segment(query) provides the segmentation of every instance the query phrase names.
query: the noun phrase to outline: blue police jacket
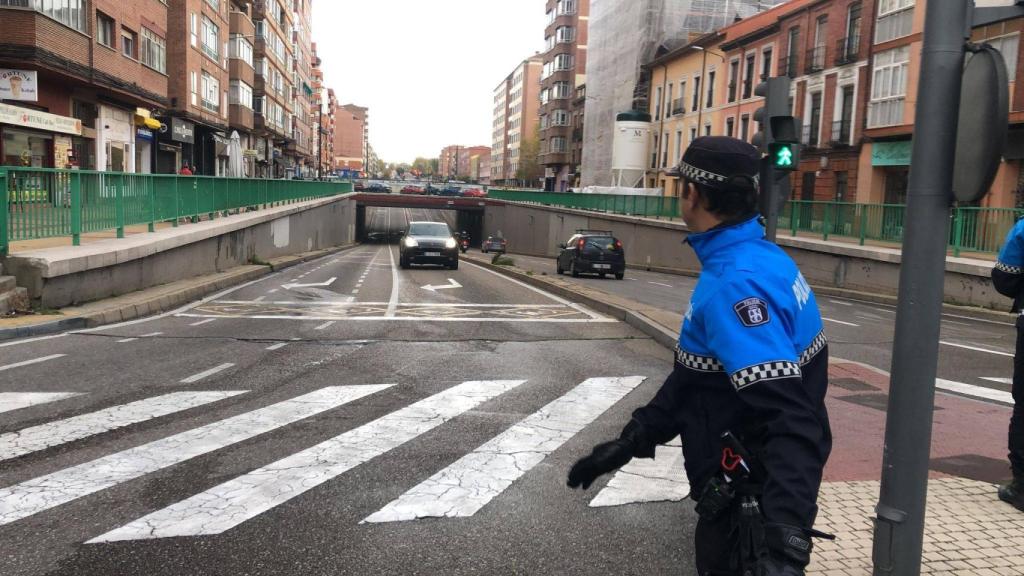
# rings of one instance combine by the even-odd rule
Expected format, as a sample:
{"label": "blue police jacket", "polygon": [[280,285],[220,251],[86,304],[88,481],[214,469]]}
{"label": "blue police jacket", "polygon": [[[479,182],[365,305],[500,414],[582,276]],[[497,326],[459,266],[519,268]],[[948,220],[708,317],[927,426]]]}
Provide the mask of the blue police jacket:
{"label": "blue police jacket", "polygon": [[1017,222],[1008,233],[1005,241],[999,253],[996,264],[992,272],[993,285],[999,293],[1014,299],[1012,311],[1016,312],[1021,310],[1024,303],[1024,219]]}
{"label": "blue police jacket", "polygon": [[[817,511],[816,502],[823,469],[831,449],[831,435],[825,403],[828,360],[827,343],[813,292],[793,261],[776,245],[767,241],[757,217],[687,237],[703,267],[682,323],[673,372],[650,403],[634,412],[632,426],[640,429],[649,444],[662,443],[681,433],[686,468],[695,498],[719,468],[722,432],[730,431],[737,435],[762,466],[762,507],[767,520],[811,529]],[[636,456],[649,456],[654,450],[639,450]]]}

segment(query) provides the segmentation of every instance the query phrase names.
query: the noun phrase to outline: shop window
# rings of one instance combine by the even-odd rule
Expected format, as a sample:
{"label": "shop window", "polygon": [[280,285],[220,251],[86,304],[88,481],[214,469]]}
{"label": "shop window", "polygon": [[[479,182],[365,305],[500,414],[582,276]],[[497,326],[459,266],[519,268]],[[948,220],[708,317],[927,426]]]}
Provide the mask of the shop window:
{"label": "shop window", "polygon": [[114,34],[115,28],[115,24],[112,18],[101,12],[97,11],[96,16],[96,38],[99,43],[112,48],[114,47],[115,39]]}
{"label": "shop window", "polygon": [[51,135],[8,129],[3,130],[3,164],[11,166],[34,167],[53,167],[52,150],[52,139]]}

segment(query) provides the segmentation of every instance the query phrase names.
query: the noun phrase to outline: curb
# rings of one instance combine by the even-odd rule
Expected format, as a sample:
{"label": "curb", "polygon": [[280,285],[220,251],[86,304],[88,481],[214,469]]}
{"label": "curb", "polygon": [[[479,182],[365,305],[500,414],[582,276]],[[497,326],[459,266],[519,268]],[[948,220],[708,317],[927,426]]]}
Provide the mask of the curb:
{"label": "curb", "polygon": [[[268,264],[254,268],[250,265],[237,267],[221,273],[222,277],[205,281],[200,284],[181,288],[170,293],[158,293],[139,302],[128,303],[38,324],[13,328],[0,329],[0,341],[53,334],[63,331],[98,327],[103,325],[127,321],[169,311],[222,290],[269,275],[275,272],[322,257],[354,248],[360,244],[352,244],[289,256],[272,259]],[[159,285],[146,290],[159,289]]]}
{"label": "curb", "polygon": [[465,258],[472,263],[501,274],[542,289],[553,294],[574,302],[584,305],[600,313],[623,322],[650,337],[656,342],[670,351],[674,351],[677,343],[677,335],[663,327],[641,313],[610,303],[551,282],[545,279],[530,275],[508,266],[499,266],[474,258]]}

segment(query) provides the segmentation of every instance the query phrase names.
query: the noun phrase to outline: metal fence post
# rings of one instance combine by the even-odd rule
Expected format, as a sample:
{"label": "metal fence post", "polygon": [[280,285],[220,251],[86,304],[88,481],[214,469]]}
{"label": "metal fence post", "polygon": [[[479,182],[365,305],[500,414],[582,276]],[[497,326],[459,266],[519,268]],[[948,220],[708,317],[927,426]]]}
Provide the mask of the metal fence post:
{"label": "metal fence post", "polygon": [[833,203],[828,201],[824,206],[824,212],[822,229],[823,235],[823,240],[828,241],[830,222],[830,214]]}
{"label": "metal fence post", "polygon": [[796,218],[797,207],[798,201],[790,201],[791,207],[791,213],[790,220],[791,230],[791,234],[794,238],[797,234],[797,230],[798,226]]}
{"label": "metal fence post", "polygon": [[124,196],[124,179],[123,175],[114,177],[115,187],[115,212],[116,234],[116,238],[124,238],[125,217]]}
{"label": "metal fence post", "polygon": [[146,191],[146,195],[149,200],[149,215],[148,232],[155,232],[156,216],[156,204],[155,179],[152,175],[145,175],[143,181],[145,183]]}
{"label": "metal fence post", "polygon": [[9,190],[8,171],[0,165],[0,208],[4,209],[0,218],[0,256],[6,256],[9,248],[9,238],[8,221],[10,214],[10,208],[8,200],[9,194]]}
{"label": "metal fence post", "polygon": [[77,172],[71,173],[70,187],[71,229],[73,246],[79,246],[81,237],[82,225],[82,196],[81,174]]}
{"label": "metal fence post", "polygon": [[860,220],[859,241],[859,245],[862,246],[865,244],[866,229],[867,223],[867,217],[869,209],[868,205],[864,204],[858,204],[860,212]]}
{"label": "metal fence post", "polygon": [[957,207],[953,209],[954,228],[953,251],[953,257],[959,257],[961,252],[964,214],[961,207]]}
{"label": "metal fence post", "polygon": [[187,177],[191,182],[193,192],[194,204],[194,209],[192,212],[191,222],[196,224],[199,220],[199,212],[200,208],[199,203],[198,178],[191,176]]}

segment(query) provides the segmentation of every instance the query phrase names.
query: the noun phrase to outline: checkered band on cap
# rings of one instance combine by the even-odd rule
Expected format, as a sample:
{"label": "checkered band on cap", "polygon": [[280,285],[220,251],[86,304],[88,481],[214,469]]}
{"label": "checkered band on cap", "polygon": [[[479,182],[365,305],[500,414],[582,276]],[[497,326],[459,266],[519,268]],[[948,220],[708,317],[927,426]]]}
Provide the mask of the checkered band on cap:
{"label": "checkered band on cap", "polygon": [[737,390],[741,390],[756,383],[763,381],[793,377],[799,377],[801,374],[800,366],[794,362],[786,361],[774,361],[759,364],[747,367],[738,371],[731,376],[732,383]]}
{"label": "checkered band on cap", "polygon": [[[726,176],[698,168],[682,160],[679,166],[679,174],[684,178],[693,182],[714,187],[726,182],[728,179]],[[755,174],[750,176],[753,182],[755,188],[758,186],[759,176]]]}
{"label": "checkered band on cap", "polygon": [[800,354],[799,363],[802,366],[808,363],[824,348],[827,343],[827,339],[825,336],[822,330],[813,340],[809,346]]}
{"label": "checkered band on cap", "polygon": [[1017,266],[1013,266],[997,261],[995,268],[1004,272],[1011,274],[1020,274],[1024,273],[1024,268]]}
{"label": "checkered band on cap", "polygon": [[688,368],[699,371],[706,372],[723,372],[725,367],[716,359],[712,357],[697,355],[681,349],[677,346],[676,351],[676,362]]}

